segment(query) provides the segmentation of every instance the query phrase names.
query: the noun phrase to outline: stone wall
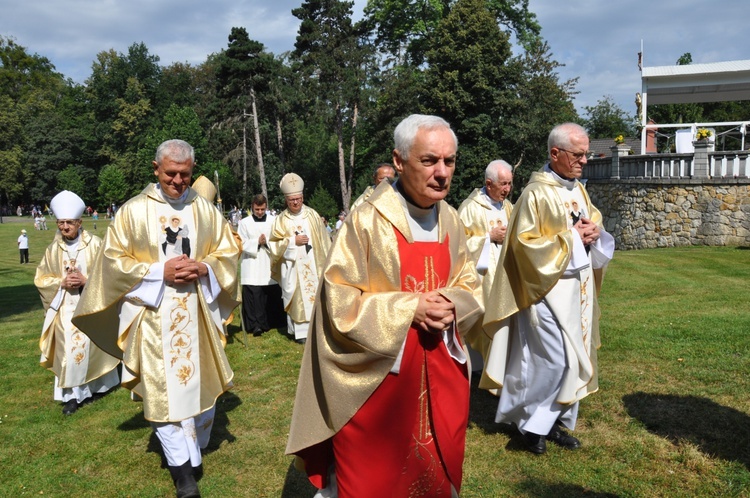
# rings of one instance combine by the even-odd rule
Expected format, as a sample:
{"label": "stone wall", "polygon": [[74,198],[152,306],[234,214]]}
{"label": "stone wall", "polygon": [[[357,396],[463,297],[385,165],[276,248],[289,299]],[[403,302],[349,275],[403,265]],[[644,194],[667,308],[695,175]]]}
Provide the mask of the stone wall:
{"label": "stone wall", "polygon": [[639,180],[635,179],[613,180],[592,180],[587,182],[587,189],[592,201],[602,212],[605,229],[615,237],[617,249],[635,249],[697,245],[724,246],[750,246],[750,179],[658,180]]}

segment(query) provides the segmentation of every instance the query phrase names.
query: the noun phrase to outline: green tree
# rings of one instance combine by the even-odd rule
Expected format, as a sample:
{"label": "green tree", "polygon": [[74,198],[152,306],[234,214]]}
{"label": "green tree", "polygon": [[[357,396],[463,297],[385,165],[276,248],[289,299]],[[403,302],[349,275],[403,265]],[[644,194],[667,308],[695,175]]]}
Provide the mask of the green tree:
{"label": "green tree", "polygon": [[86,188],[86,184],[79,171],[79,168],[73,165],[69,165],[58,174],[56,187],[58,191],[67,190],[75,193],[81,197],[84,197]]}
{"label": "green tree", "polygon": [[[424,62],[426,53],[430,46],[430,39],[442,20],[447,17],[458,2],[454,0],[427,0],[423,2],[416,2],[409,0],[369,0],[364,10],[366,26],[373,31],[375,42],[380,50],[389,55],[389,60],[398,65],[408,65],[419,66]],[[485,7],[493,16],[497,24],[513,31],[521,46],[528,47],[539,41],[541,28],[534,14],[528,10],[528,0],[485,0]]]}
{"label": "green tree", "polygon": [[333,197],[323,186],[321,183],[318,183],[312,195],[309,199],[306,199],[306,203],[319,214],[324,217],[329,221],[335,219],[341,210],[337,205]]}
{"label": "green tree", "polygon": [[0,156],[3,160],[1,165],[0,196],[4,202],[32,201],[40,202],[53,193],[56,175],[71,159],[76,150],[70,131],[56,107],[66,94],[67,87],[61,76],[47,58],[29,54],[26,48],[18,44],[12,39],[0,36],[0,120]]}
{"label": "green tree", "polygon": [[99,181],[98,192],[102,201],[109,205],[113,203],[119,204],[125,201],[129,196],[130,189],[125,177],[121,170],[116,165],[106,165],[101,170],[98,177]]}
{"label": "green tree", "polygon": [[0,95],[0,204],[5,206],[8,202],[14,204],[22,200],[25,182],[22,165],[23,150],[18,142],[17,138],[22,131],[22,123],[15,103],[8,95]]}
{"label": "green tree", "polygon": [[634,136],[636,132],[633,126],[635,121],[635,117],[626,113],[614,100],[612,96],[606,96],[595,104],[597,105],[584,107],[586,115],[584,122],[584,126],[587,130],[591,138],[603,139],[608,138],[612,139],[618,135],[629,136]]}
{"label": "green tree", "polygon": [[353,3],[339,0],[308,0],[292,12],[301,22],[293,53],[310,93],[316,97],[312,110],[328,118],[328,122],[336,140],[339,186],[343,205],[348,207],[351,203],[353,174],[355,165],[357,128],[362,105],[365,99],[364,86],[367,79],[366,70],[368,66],[371,52],[368,46],[362,43],[363,25],[354,25],[351,20]]}
{"label": "green tree", "polygon": [[504,115],[499,124],[499,133],[503,141],[503,158],[515,166],[514,177],[514,189],[511,199],[525,186],[532,172],[538,169],[547,159],[546,143],[549,132],[555,125],[570,121],[577,121],[577,114],[572,101],[576,79],[559,82],[557,71],[560,65],[550,56],[548,44],[540,42],[512,61],[509,66],[519,74],[511,88],[511,98],[504,111]]}
{"label": "green tree", "polygon": [[442,116],[450,122],[460,140],[459,160],[450,194],[450,202],[456,205],[463,199],[480,183],[486,165],[493,159],[502,157],[504,137],[499,134],[499,126],[513,101],[511,89],[518,76],[509,70],[508,62],[511,56],[511,48],[508,35],[500,30],[493,16],[489,11],[484,0],[459,0],[448,15],[439,25],[431,39],[431,47],[427,54],[428,68],[425,73],[425,80],[422,92],[425,104],[429,112]]}
{"label": "green tree", "polygon": [[218,69],[216,82],[219,89],[218,96],[226,101],[224,107],[230,114],[228,122],[239,123],[242,127],[242,141],[236,154],[241,161],[243,207],[247,198],[248,171],[247,141],[252,143],[262,193],[267,196],[267,189],[263,149],[261,138],[261,124],[269,121],[268,116],[260,116],[260,104],[265,94],[269,94],[269,81],[272,77],[276,62],[272,54],[266,52],[262,43],[250,39],[246,29],[241,27],[233,27],[229,36],[229,47],[217,57]]}

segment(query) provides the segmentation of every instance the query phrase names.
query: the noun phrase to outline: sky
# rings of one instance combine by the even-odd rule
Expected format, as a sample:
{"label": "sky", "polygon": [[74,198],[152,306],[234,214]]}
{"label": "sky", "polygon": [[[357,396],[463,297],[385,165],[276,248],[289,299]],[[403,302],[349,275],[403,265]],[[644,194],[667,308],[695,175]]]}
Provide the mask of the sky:
{"label": "sky", "polygon": [[[251,38],[262,42],[268,51],[278,54],[292,49],[300,22],[291,13],[303,0],[0,0],[0,35],[12,38],[29,52],[48,58],[59,72],[81,84],[91,75],[91,67],[98,53],[112,49],[124,54],[133,43],[144,42],[151,55],[157,55],[164,67],[178,61],[199,65],[211,54],[226,48],[228,34],[233,26],[245,26]],[[640,74],[636,56],[643,46],[643,66],[673,65],[683,53],[691,52],[693,63],[723,62],[750,58],[746,40],[750,4],[745,0],[724,0],[717,2],[702,0],[623,0],[619,2],[600,0],[529,0],[529,9],[536,14],[544,38],[549,44],[553,59],[565,66],[558,69],[561,82],[578,77],[574,104],[584,118],[586,108],[609,96],[627,113],[635,114],[635,94],[641,91]],[[355,0],[354,17],[360,17],[367,0]]]}

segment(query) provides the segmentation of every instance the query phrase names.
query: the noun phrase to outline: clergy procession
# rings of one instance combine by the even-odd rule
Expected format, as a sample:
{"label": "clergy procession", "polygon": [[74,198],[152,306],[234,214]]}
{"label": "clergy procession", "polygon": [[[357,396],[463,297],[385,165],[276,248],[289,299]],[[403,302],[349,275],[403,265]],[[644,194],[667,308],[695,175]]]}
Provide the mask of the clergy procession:
{"label": "clergy procession", "polygon": [[295,396],[291,419],[285,455],[316,489],[315,498],[445,497],[461,495],[465,454],[471,395],[494,398],[494,421],[517,433],[528,453],[545,455],[548,443],[573,451],[585,444],[574,436],[581,399],[598,390],[599,294],[606,266],[614,254],[614,238],[603,229],[602,217],[580,181],[589,148],[589,136],[579,124],[563,123],[551,130],[547,144],[548,162],[534,173],[513,204],[513,166],[502,159],[488,158],[484,178],[476,178],[477,187],[456,210],[446,200],[458,161],[459,144],[451,125],[439,116],[411,114],[394,127],[392,162],[376,165],[371,184],[343,215],[336,231],[330,234],[320,214],[305,203],[305,180],[291,171],[279,181],[286,210],[272,215],[266,195],[254,195],[247,218],[237,217],[234,227],[215,203],[216,187],[205,176],[193,181],[195,151],[189,143],[174,138],[159,145],[151,166],[156,180],[118,208],[102,239],[83,229],[84,199],[64,190],[49,201],[59,229],[39,264],[34,281],[45,309],[40,341],[40,365],[54,373],[53,399],[62,403],[63,416],[86,417],[86,406],[122,386],[138,404],[156,440],[178,498],[199,497],[204,458],[216,418],[227,417],[216,403],[223,394],[249,377],[235,373],[225,352],[236,310],[243,331],[257,340],[273,329],[288,337],[288,344],[302,353]]}

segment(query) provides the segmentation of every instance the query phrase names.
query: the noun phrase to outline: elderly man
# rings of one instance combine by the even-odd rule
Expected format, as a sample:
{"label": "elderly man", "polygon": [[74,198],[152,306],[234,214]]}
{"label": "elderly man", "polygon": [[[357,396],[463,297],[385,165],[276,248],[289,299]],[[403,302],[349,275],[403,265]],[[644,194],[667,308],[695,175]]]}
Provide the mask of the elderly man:
{"label": "elderly man", "polygon": [[350,212],[363,203],[374,191],[381,182],[385,181],[392,182],[396,176],[396,172],[393,166],[388,163],[380,163],[375,169],[373,173],[373,184],[365,188],[365,191],[351,204]]}
{"label": "elderly man", "polygon": [[304,200],[303,192],[304,182],[296,173],[289,173],[283,176],[279,186],[285,197],[287,208],[275,220],[272,226],[269,243],[272,256],[272,278],[281,284],[284,307],[287,314],[288,333],[301,345],[306,342],[317,286],[330,245],[331,241],[320,216],[315,210],[303,204]]}
{"label": "elderly man", "polygon": [[[471,256],[477,267],[482,287],[482,296],[486,302],[494,277],[512,208],[512,204],[507,198],[512,188],[513,174],[513,167],[504,160],[495,160],[490,162],[485,171],[484,187],[474,190],[458,209],[459,216],[465,228],[467,242]],[[467,341],[473,350],[482,355],[478,357],[472,352],[472,366],[474,371],[481,371],[489,342],[481,327],[481,320],[467,335]]]}
{"label": "elderly man", "polygon": [[[122,384],[143,399],[144,418],[150,422],[160,442],[179,497],[200,496],[196,481],[202,473],[201,451],[208,443],[213,422],[216,399],[231,386],[233,374],[224,351],[226,340],[221,322],[236,305],[238,245],[227,222],[215,207],[189,187],[195,163],[193,147],[181,140],[168,140],[158,147],[153,165],[158,184],[151,184],[119,209],[93,265],[92,274],[72,322],[83,330],[105,351],[122,357],[124,367]],[[190,252],[163,250],[164,232],[173,217],[179,218],[178,225],[190,239],[190,244],[179,245]]]}
{"label": "elderly man", "polygon": [[447,196],[455,167],[457,140],[447,122],[437,116],[411,115],[395,127],[394,163],[400,177],[393,186],[385,182],[346,219],[328,258],[316,302],[310,340],[303,358],[287,450],[303,459],[309,478],[316,486],[344,497],[419,496],[457,496],[460,491],[469,403],[469,387],[466,352],[460,338],[483,313],[474,295],[478,277],[466,247],[466,240],[457,212],[443,200]]}
{"label": "elderly man", "polygon": [[241,220],[238,231],[243,244],[241,267],[242,301],[243,311],[242,316],[244,329],[257,337],[261,335],[272,327],[277,327],[283,319],[283,312],[281,296],[281,290],[278,283],[271,278],[271,267],[270,250],[268,245],[272,226],[275,218],[267,212],[267,198],[262,194],[257,194],[252,200],[252,215]]}
{"label": "elderly man", "polygon": [[583,185],[579,182],[588,152],[589,140],[586,131],[577,124],[566,123],[553,128],[548,139],[549,162],[539,171],[534,173],[516,204],[508,228],[501,258],[487,305],[484,327],[493,338],[485,368],[485,378],[493,389],[502,386],[496,422],[514,423],[525,437],[528,450],[536,454],[545,453],[547,440],[568,449],[580,448],[580,441],[563,430],[563,426],[571,430],[575,428],[580,400],[598,389],[596,350],[599,346],[599,337],[597,296],[604,268],[613,255],[615,241],[601,226],[601,214],[592,204]]}
{"label": "elderly man", "polygon": [[70,415],[76,412],[79,407],[94,400],[119,384],[119,376],[116,368],[120,360],[104,352],[90,341],[88,337],[72,324],[71,319],[87,280],[89,271],[102,240],[81,228],[85,204],[79,196],[69,191],[62,191],[52,199],[50,205],[57,217],[58,230],[52,243],[48,246],[36,272],[34,282],[40,294],[46,313],[40,341],[41,355],[40,364],[55,373],[54,399],[63,402],[62,414]]}

